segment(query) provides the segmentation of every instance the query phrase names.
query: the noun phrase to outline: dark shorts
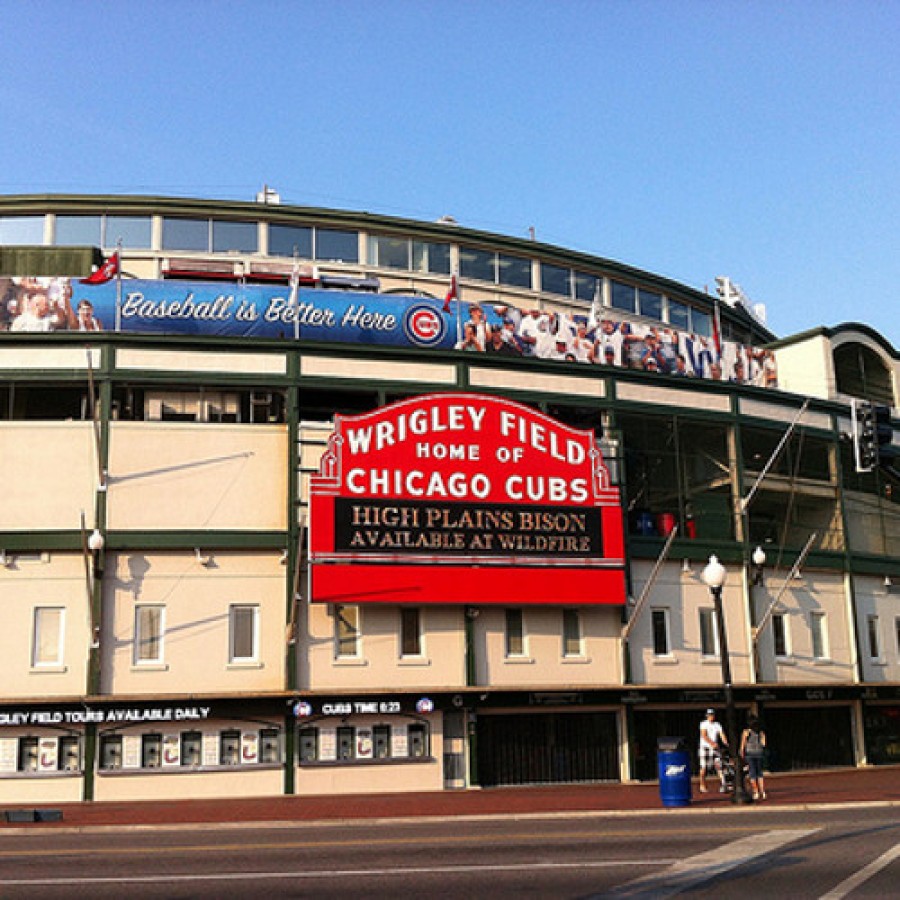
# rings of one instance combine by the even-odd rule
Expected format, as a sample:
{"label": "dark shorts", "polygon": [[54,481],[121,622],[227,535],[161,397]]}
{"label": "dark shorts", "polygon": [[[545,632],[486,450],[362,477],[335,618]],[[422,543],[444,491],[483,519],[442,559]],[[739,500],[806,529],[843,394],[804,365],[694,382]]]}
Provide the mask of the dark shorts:
{"label": "dark shorts", "polygon": [[763,756],[747,756],[746,760],[749,770],[749,778],[753,780],[757,780],[763,776]]}

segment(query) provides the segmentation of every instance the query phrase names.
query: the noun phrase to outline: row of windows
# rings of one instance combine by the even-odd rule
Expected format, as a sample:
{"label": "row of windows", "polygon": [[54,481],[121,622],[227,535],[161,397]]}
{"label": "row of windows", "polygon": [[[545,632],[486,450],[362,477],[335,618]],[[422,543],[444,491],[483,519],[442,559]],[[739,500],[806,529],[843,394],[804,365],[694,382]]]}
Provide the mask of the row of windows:
{"label": "row of windows", "polygon": [[[65,610],[59,607],[36,607],[34,613],[32,664],[35,668],[61,666],[63,661]],[[136,666],[164,664],[165,608],[163,604],[140,604],[135,609],[134,640],[134,662]],[[251,604],[234,604],[229,607],[229,663],[257,663],[259,656],[259,606]],[[359,606],[335,606],[333,613],[335,658],[360,658],[362,635]],[[401,658],[421,657],[424,651],[421,610],[416,607],[401,607],[399,611],[399,641]],[[563,657],[579,657],[584,655],[582,616],[579,609],[562,609],[560,613],[561,653]],[[528,648],[524,609],[508,607],[505,611],[505,652],[507,657],[528,657]],[[670,656],[672,651],[669,609],[657,608],[651,612],[653,652],[658,656]],[[826,614],[813,610],[808,617],[813,659],[829,659],[829,650]],[[701,608],[699,612],[701,656],[718,656],[718,638],[713,608]],[[776,657],[791,657],[788,617],[783,613],[774,613],[771,621]],[[866,637],[870,658],[877,661],[884,657],[878,615],[867,616]],[[900,653],[900,616],[895,621],[897,648]]]}
{"label": "row of windows", "polygon": [[[65,627],[65,608],[49,607],[35,607],[33,619],[31,666],[37,669],[55,668],[64,665]],[[166,607],[162,604],[141,604],[135,607],[133,651],[133,661],[136,666],[152,666],[164,664],[165,659]],[[256,664],[259,660],[260,608],[255,604],[231,604],[229,608],[229,664]]]}
{"label": "row of windows", "polygon": [[[359,606],[335,606],[333,614],[335,654],[337,658],[358,658],[362,651],[362,637]],[[421,611],[418,607],[401,607],[399,621],[399,641],[401,657],[420,657],[423,653],[423,641]],[[560,612],[561,650],[563,657],[581,657],[584,653],[581,610],[576,609],[564,609]],[[505,612],[505,652],[507,657],[527,657],[528,651],[524,611],[519,608],[507,608]]]}
{"label": "row of windows", "polygon": [[[826,661],[830,659],[827,616],[823,611],[812,611],[807,616],[812,659]],[[670,624],[670,614],[668,609],[658,608],[651,611],[652,642],[654,656],[670,657],[673,652]],[[774,613],[771,618],[771,625],[775,657],[781,659],[791,659],[793,652],[789,616],[784,613]],[[713,608],[701,608],[699,614],[701,655],[716,658],[719,654],[719,644],[714,612]],[[873,662],[884,662],[881,628],[878,615],[870,614],[866,620],[866,641],[869,657]],[[900,616],[895,621],[897,650],[900,654]]]}
{"label": "row of windows", "polygon": [[[161,217],[160,250],[206,253],[257,253],[315,261],[360,264],[358,231],[283,224],[201,218]],[[541,262],[535,282],[531,258],[462,245],[458,246],[460,277],[490,284],[545,292],[589,303],[603,295],[604,279],[595,274]],[[152,218],[148,216],[85,215],[56,215],[53,242],[57,246],[99,246],[112,249],[121,241],[124,248],[153,250]],[[667,323],[678,329],[709,336],[710,314],[665,295],[611,279],[609,286],[608,306]],[[367,265],[406,271],[443,275],[451,273],[451,244],[444,242],[429,242],[397,237],[369,235],[366,244]],[[0,216],[0,244],[23,245],[44,244],[44,216]]]}
{"label": "row of windows", "polygon": [[[226,729],[217,733],[194,730],[171,734],[151,733],[140,735],[107,734],[101,736],[99,744],[99,767],[102,771],[231,767],[250,765],[277,765],[283,762],[282,735],[277,727],[254,730]],[[430,734],[426,723],[399,724],[366,726],[304,726],[299,729],[298,758],[301,763],[430,758]],[[26,736],[0,739],[0,774],[17,773],[79,772],[83,769],[82,739],[76,735],[58,736]]]}

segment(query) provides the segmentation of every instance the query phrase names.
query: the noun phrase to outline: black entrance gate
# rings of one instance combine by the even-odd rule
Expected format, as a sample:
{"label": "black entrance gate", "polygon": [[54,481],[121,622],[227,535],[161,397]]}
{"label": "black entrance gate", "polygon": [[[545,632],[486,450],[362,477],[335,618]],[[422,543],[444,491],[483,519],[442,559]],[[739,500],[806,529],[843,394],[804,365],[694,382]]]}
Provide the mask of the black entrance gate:
{"label": "black entrance gate", "polygon": [[477,732],[478,783],[485,786],[561,783],[619,780],[618,743],[615,713],[558,713],[491,715],[479,714]]}

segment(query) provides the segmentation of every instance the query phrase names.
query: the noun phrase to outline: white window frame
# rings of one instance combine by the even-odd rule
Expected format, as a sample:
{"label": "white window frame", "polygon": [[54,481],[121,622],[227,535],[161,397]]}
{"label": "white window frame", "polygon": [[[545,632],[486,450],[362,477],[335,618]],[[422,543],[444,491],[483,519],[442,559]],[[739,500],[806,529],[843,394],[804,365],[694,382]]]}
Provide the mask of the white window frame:
{"label": "white window frame", "polygon": [[[260,634],[260,609],[259,604],[249,603],[234,603],[229,605],[229,651],[228,656],[230,665],[255,665],[259,663]],[[251,656],[240,656],[236,653],[237,629],[237,620],[238,612],[248,611],[252,614],[250,620],[252,629],[251,640]]]}
{"label": "white window frame", "polygon": [[[564,608],[561,612],[561,621],[562,657],[566,659],[584,658],[584,633],[582,611],[577,608]],[[566,625],[574,621],[574,634],[570,634]],[[573,637],[574,650],[569,649],[568,644]]]}
{"label": "white window frame", "polygon": [[[65,616],[66,608],[57,606],[39,606],[34,608],[32,638],[32,668],[39,669],[58,669],[64,665]],[[49,622],[42,622],[45,613],[57,613],[55,647],[56,652],[54,658],[42,658],[42,651],[47,645],[45,630]]]}
{"label": "white window frame", "polygon": [[[504,651],[507,659],[522,659],[528,657],[527,646],[527,635],[523,608],[517,607],[509,607],[504,610]],[[510,628],[511,616],[518,616],[520,627],[518,635],[514,636]],[[512,649],[513,636],[521,643],[519,649]]]}
{"label": "white window frame", "polygon": [[[827,614],[822,611],[811,611],[809,615],[809,620],[811,643],[811,653],[814,661],[822,661],[830,659],[830,645],[828,633],[828,621]],[[817,634],[818,636],[818,641],[821,645],[821,654],[816,654]]]}
{"label": "white window frame", "polygon": [[[671,616],[669,608],[665,607],[653,607],[651,610],[651,624],[650,644],[654,657],[658,659],[671,659],[673,654],[672,645]],[[665,653],[659,653],[656,648],[654,618],[657,614],[661,614],[664,624],[666,648]]]}
{"label": "white window frame", "polygon": [[[361,611],[359,605],[339,604],[334,607],[333,616],[334,659],[339,660],[357,660],[361,658],[362,651],[361,628]],[[345,652],[345,645],[352,641],[352,648],[349,652]],[[342,621],[347,627],[347,632],[342,635],[341,628]]]}
{"label": "white window frame", "polygon": [[[701,658],[710,660],[718,659],[720,655],[720,646],[719,641],[718,626],[714,607],[699,607],[698,614],[700,638],[699,642]],[[704,620],[708,615],[710,623],[710,631],[712,638],[712,653],[705,651],[703,646],[704,624]]]}
{"label": "white window frame", "polygon": [[[787,660],[792,658],[792,648],[790,628],[790,620],[788,614],[784,612],[775,612],[771,617],[772,634],[773,642],[773,651],[777,659],[782,660]],[[782,632],[781,636],[783,640],[783,653],[778,653],[777,646],[777,623],[780,622]]]}
{"label": "white window frame", "polygon": [[[166,609],[164,604],[153,603],[149,604],[139,604],[135,606],[134,629],[134,647],[133,662],[135,666],[157,666],[164,665],[165,657]],[[159,610],[159,623],[158,632],[155,639],[151,636],[144,637],[142,623],[142,613],[148,610]],[[158,648],[156,656],[143,656],[143,647],[155,640]]]}
{"label": "white window frame", "polygon": [[[399,607],[399,654],[401,659],[421,659],[424,655],[424,633],[422,619],[422,607]],[[415,641],[418,649],[414,652],[408,653],[404,651],[405,638],[407,634],[405,625],[408,621],[409,613],[415,613]]]}

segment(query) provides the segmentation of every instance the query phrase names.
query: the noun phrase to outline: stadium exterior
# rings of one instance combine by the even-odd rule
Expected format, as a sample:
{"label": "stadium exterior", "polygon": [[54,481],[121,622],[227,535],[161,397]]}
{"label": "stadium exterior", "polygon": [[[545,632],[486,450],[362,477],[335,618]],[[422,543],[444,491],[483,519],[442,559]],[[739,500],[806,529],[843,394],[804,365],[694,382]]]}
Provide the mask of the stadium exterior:
{"label": "stadium exterior", "polygon": [[[857,466],[853,399],[891,407],[896,450],[900,354],[865,325],[847,324],[778,339],[726,280],[718,297],[613,261],[537,242],[466,229],[448,218],[435,223],[287,205],[159,198],[49,195],[0,197],[0,454],[8,476],[0,509],[0,798],[11,803],[447,789],[514,784],[655,778],[657,737],[695,734],[706,706],[725,707],[713,597],[701,574],[713,554],[725,565],[725,628],[739,720],[757,712],[767,725],[773,770],[900,763],[900,491],[889,443],[879,465]],[[119,274],[80,281],[118,251]]]}

